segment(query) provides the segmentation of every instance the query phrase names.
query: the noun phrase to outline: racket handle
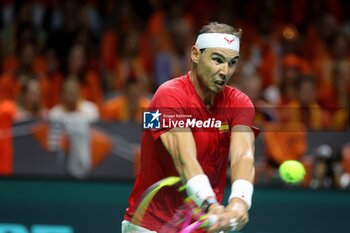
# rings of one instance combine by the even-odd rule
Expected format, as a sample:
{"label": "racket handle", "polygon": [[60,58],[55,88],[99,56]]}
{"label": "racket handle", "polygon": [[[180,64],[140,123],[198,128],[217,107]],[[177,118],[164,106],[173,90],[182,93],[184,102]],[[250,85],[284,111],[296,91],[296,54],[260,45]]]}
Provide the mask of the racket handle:
{"label": "racket handle", "polygon": [[179,233],[190,233],[194,231],[200,227],[204,222],[204,220],[200,220],[198,221],[197,221],[191,224],[185,228],[180,231]]}

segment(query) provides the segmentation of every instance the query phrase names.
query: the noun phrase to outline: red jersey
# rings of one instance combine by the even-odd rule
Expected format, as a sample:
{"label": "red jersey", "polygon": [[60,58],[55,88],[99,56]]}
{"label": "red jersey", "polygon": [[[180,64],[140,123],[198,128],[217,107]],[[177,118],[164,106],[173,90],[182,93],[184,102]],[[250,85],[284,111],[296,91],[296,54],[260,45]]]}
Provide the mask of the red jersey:
{"label": "red jersey", "polygon": [[[168,81],[161,85],[153,97],[149,109],[156,110],[163,114],[163,117],[174,115],[180,116],[189,116],[204,121],[209,119],[212,123],[219,119],[221,122],[221,127],[212,129],[192,129],[192,133],[196,144],[197,158],[204,172],[208,177],[219,202],[221,202],[224,192],[226,181],[226,169],[228,165],[228,160],[230,141],[231,128],[236,125],[245,125],[252,126],[254,117],[254,108],[252,103],[248,97],[240,91],[232,87],[226,86],[223,91],[216,95],[212,109],[209,111],[202,100],[197,93],[188,74]],[[136,179],[134,187],[129,198],[128,205],[125,216],[126,220],[131,221],[145,190],[158,181],[169,176],[179,176],[174,164],[171,156],[163,145],[159,137],[163,133],[176,126],[167,123],[169,126],[154,130],[144,130],[142,137],[141,148],[141,167]],[[178,186],[164,187],[157,193],[151,202],[141,222],[141,226],[153,231],[162,232],[177,232],[176,223],[182,212],[186,195],[186,191],[180,192],[177,190]]]}

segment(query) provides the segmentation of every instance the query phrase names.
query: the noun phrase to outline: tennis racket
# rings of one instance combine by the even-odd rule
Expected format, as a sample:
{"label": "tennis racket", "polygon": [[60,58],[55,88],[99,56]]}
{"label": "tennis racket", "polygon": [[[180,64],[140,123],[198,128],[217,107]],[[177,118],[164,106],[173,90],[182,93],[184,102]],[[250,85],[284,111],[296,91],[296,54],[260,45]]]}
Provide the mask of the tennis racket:
{"label": "tennis racket", "polygon": [[[209,219],[206,214],[199,208],[195,205],[191,198],[187,197],[184,201],[185,211],[185,216],[176,224],[181,225],[181,229],[178,233],[190,233],[198,229],[207,227],[212,224],[217,220],[216,216],[212,216],[211,215]],[[182,181],[180,177],[171,176],[173,177],[168,177],[161,180],[157,182],[151,186],[146,190],[142,196],[140,204],[136,210],[133,218],[131,223],[139,224],[142,220],[146,210],[153,199],[158,192],[160,190],[165,187],[175,185]],[[186,185],[182,185],[177,191],[183,191],[186,187]],[[191,223],[192,219],[199,219],[196,221]]]}

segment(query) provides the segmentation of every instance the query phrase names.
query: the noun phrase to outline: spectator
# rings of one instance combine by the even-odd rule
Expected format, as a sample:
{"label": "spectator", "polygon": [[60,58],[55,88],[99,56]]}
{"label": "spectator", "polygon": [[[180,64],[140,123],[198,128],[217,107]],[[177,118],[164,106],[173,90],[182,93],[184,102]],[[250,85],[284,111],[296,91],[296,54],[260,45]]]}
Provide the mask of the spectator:
{"label": "spectator", "polygon": [[16,100],[21,93],[21,90],[24,90],[29,80],[36,79],[39,83],[41,91],[41,100],[44,107],[49,108],[58,103],[60,90],[62,85],[62,76],[58,70],[58,64],[55,64],[56,60],[55,54],[47,52],[48,57],[44,56],[38,57],[36,51],[35,45],[31,43],[23,43],[19,49],[18,61],[15,61],[14,70],[5,71],[0,78],[0,99],[7,99]]}
{"label": "spectator", "polygon": [[41,119],[46,119],[47,117],[47,110],[42,106],[41,95],[41,91],[39,81],[35,79],[31,79],[23,86],[19,97],[17,103],[18,101],[17,107],[18,105],[18,112],[16,118],[16,120],[25,120],[34,118]]}
{"label": "spectator", "polygon": [[258,72],[249,64],[242,65],[243,69],[240,73],[241,75],[241,79],[239,85],[241,90],[249,96],[255,107],[256,114],[254,122],[256,126],[263,127],[264,122],[279,121],[278,113],[276,110],[276,106],[272,103],[266,100],[264,93],[263,94],[262,82],[258,75]]}
{"label": "spectator", "polygon": [[[56,126],[60,124],[62,128],[67,135],[69,140],[69,148],[67,162],[67,170],[68,174],[76,178],[84,178],[88,176],[92,166],[91,162],[90,141],[90,124],[99,119],[99,113],[95,104],[81,98],[80,93],[80,85],[75,79],[68,79],[63,86],[61,104],[57,105],[50,110],[49,115],[52,125],[56,130],[50,135],[53,139],[58,138],[60,128]],[[51,148],[53,149],[57,148],[58,141],[51,141]]]}
{"label": "spectator", "polygon": [[289,103],[294,99],[296,94],[295,91],[295,83],[298,76],[305,74],[309,72],[308,64],[307,63],[304,59],[299,56],[293,55],[290,54],[285,56],[282,61],[282,71],[281,78],[279,81],[279,87],[281,99],[280,100],[279,106],[283,107],[288,106]]}
{"label": "spectator", "polygon": [[137,79],[129,78],[126,83],[125,90],[123,94],[115,97],[104,104],[103,109],[103,113],[102,118],[106,120],[129,121],[135,121],[140,123],[142,120],[142,111],[148,107],[150,100],[143,95],[143,91],[140,87],[140,84]]}
{"label": "spectator", "polygon": [[13,70],[10,72],[3,73],[0,79],[0,99],[7,99],[16,100],[20,92],[20,88],[26,84],[29,79],[41,79],[43,74],[40,74],[35,70],[34,63],[36,56],[36,49],[33,43],[26,43],[21,45],[19,49],[19,55],[15,70]]}
{"label": "spectator", "polygon": [[140,55],[140,36],[141,36],[140,32],[136,30],[131,30],[120,38],[119,52],[119,56],[116,64],[115,71],[115,89],[120,91],[124,89],[129,76],[132,76],[137,79],[137,80],[144,90],[150,91],[149,77],[148,76],[145,68],[143,59]]}
{"label": "spectator", "polygon": [[345,130],[349,129],[350,124],[349,123],[349,118],[350,96],[350,61],[342,61],[335,65],[334,69],[333,86],[334,84],[333,94],[334,99],[333,106],[328,106],[328,110],[332,113],[332,126],[331,124],[333,130]]}
{"label": "spectator", "polygon": [[167,30],[168,37],[166,37],[169,41],[169,48],[164,49],[160,51],[155,55],[154,66],[154,86],[155,90],[163,83],[169,79],[169,77],[176,77],[185,72],[189,69],[188,64],[188,60],[190,60],[190,55],[188,52],[191,45],[189,42],[192,41],[191,28],[180,19],[172,21]]}
{"label": "spectator", "polygon": [[66,76],[74,79],[80,84],[81,94],[83,98],[89,101],[93,102],[100,108],[102,105],[102,92],[100,80],[98,74],[94,70],[90,69],[87,63],[87,58],[86,48],[81,44],[74,44],[71,48],[69,52],[68,59],[67,63]]}
{"label": "spectator", "polygon": [[47,109],[49,109],[58,104],[60,100],[61,91],[63,83],[63,78],[62,71],[60,68],[60,64],[57,57],[56,53],[52,50],[48,50],[47,52],[46,50],[45,61],[45,79],[41,81],[42,98],[43,104]]}
{"label": "spectator", "polygon": [[294,85],[296,95],[294,100],[289,103],[287,111],[290,113],[289,118],[290,122],[299,122],[304,124],[308,129],[315,130],[329,129],[329,117],[322,107],[316,102],[316,90],[315,81],[312,76],[303,76],[301,75],[295,80]]}
{"label": "spectator", "polygon": [[338,156],[336,149],[327,144],[322,144],[317,147],[314,155],[313,176],[310,182],[310,187],[314,189],[321,189],[325,188],[328,189],[332,188],[339,187],[339,180],[341,173],[342,168]]}

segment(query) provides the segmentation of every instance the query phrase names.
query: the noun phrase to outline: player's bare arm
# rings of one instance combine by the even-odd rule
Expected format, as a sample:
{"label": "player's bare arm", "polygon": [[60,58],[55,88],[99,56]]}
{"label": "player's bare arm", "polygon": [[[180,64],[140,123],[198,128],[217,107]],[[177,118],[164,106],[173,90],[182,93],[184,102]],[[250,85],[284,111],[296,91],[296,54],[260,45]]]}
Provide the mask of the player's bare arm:
{"label": "player's bare arm", "polygon": [[230,157],[231,167],[230,171],[231,177],[231,182],[241,179],[246,180],[252,183],[254,180],[255,171],[254,162],[254,152],[255,148],[254,144],[255,140],[254,132],[252,130],[250,126],[238,125],[233,127],[231,135],[230,148]]}
{"label": "player's bare arm", "polygon": [[203,174],[203,170],[197,160],[196,155],[196,148],[194,139],[191,131],[188,129],[189,132],[184,132],[184,129],[178,129],[174,128],[162,134],[160,137],[163,144],[168,151],[172,157],[176,168],[178,172],[184,183],[191,178],[199,174]]}
{"label": "player's bare arm", "polygon": [[239,230],[245,226],[249,219],[248,211],[251,204],[251,198],[253,190],[253,184],[255,172],[254,163],[254,146],[255,136],[250,126],[237,125],[232,129],[230,149],[230,156],[231,164],[230,173],[232,185],[232,191],[229,200],[229,205],[226,207],[225,212],[221,217],[221,224],[225,226],[229,225],[236,230]]}
{"label": "player's bare arm", "polygon": [[[209,187],[205,187],[206,182],[203,178],[204,174],[202,169],[197,159],[197,155],[195,142],[191,131],[189,128],[187,132],[175,128],[162,134],[160,137],[163,144],[169,153],[172,157],[176,168],[183,182],[187,184],[187,191],[192,198],[199,207],[202,207],[205,202],[213,200],[216,200],[215,194],[213,192],[209,183],[208,182]],[[218,216],[222,214],[224,210],[224,207],[215,201],[215,203],[211,203],[211,205],[204,211],[208,212],[208,216],[214,215]],[[209,229],[214,232],[217,231],[220,226],[221,225],[215,224]],[[199,192],[201,197],[195,197],[189,193],[195,192],[193,191]],[[193,189],[188,191],[188,188]]]}

